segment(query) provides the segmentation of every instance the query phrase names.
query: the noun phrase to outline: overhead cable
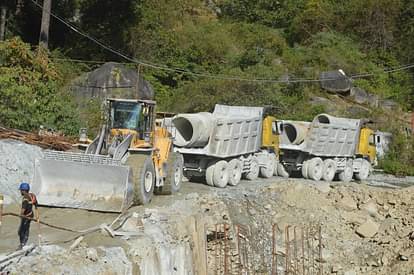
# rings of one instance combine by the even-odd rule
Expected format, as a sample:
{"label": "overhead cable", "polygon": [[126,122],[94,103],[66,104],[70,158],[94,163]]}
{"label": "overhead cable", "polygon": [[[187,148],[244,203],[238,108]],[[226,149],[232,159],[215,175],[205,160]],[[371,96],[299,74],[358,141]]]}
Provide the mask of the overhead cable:
{"label": "overhead cable", "polygon": [[[278,79],[256,78],[245,78],[238,76],[225,75],[205,73],[195,72],[180,68],[175,68],[164,65],[139,60],[129,56],[115,49],[94,37],[81,30],[56,14],[46,11],[54,18],[69,28],[73,31],[86,38],[108,51],[132,63],[151,68],[161,70],[179,73],[189,75],[200,77],[222,80],[227,80],[251,82],[270,83],[313,83],[338,80],[342,78],[309,79],[297,78]],[[385,69],[384,73],[391,73],[412,68],[414,67],[414,64],[409,64],[393,69]],[[363,73],[349,76],[350,77],[344,76],[344,79],[349,78],[354,79],[368,77],[375,75],[377,73]],[[41,10],[43,6],[34,0],[30,0]],[[85,63],[106,63],[99,61],[85,61]],[[75,60],[79,62],[82,60]]]}

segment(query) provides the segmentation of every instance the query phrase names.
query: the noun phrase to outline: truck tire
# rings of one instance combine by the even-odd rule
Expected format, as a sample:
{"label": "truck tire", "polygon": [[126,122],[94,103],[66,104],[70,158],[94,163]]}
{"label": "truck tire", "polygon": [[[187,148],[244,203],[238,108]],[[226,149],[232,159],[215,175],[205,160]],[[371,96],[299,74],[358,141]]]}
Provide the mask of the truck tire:
{"label": "truck tire", "polygon": [[326,181],[331,181],[334,179],[337,167],[336,169],[336,165],[337,166],[335,161],[331,159],[325,159],[323,162],[323,172],[322,179]]}
{"label": "truck tire", "polygon": [[315,181],[319,181],[322,177],[323,171],[323,162],[321,158],[317,157],[313,158],[308,162],[308,174],[309,178],[315,180]]}
{"label": "truck tire", "polygon": [[269,154],[266,158],[266,161],[265,166],[260,167],[260,176],[264,178],[270,178],[273,176],[274,172],[274,160],[275,158],[273,154]]}
{"label": "truck tire", "polygon": [[276,176],[278,176],[278,170],[277,169],[279,162],[276,158],[274,161],[274,171],[273,175]]}
{"label": "truck tire", "polygon": [[301,170],[302,176],[304,179],[308,179],[308,161],[304,161],[302,164]]}
{"label": "truck tire", "polygon": [[181,187],[182,183],[183,174],[184,158],[180,153],[176,152],[170,152],[169,157],[167,161],[166,172],[166,176],[164,181],[164,185],[160,187],[155,189],[154,193],[157,195],[170,195],[179,191]]}
{"label": "truck tire", "polygon": [[259,163],[256,157],[254,155],[251,160],[249,172],[246,173],[245,178],[249,180],[254,180],[258,178],[260,170]]}
{"label": "truck tire", "polygon": [[351,161],[347,161],[346,165],[343,171],[338,174],[338,176],[339,180],[346,183],[351,181],[353,176],[353,168],[352,163]]}
{"label": "truck tire", "polygon": [[134,204],[148,204],[152,200],[155,184],[156,175],[154,166],[153,161],[151,156],[143,155],[130,155],[127,160],[127,165],[131,168],[133,184],[134,192]]}
{"label": "truck tire", "polygon": [[232,159],[229,163],[229,179],[228,184],[231,186],[235,186],[239,184],[241,179],[242,173],[242,164],[240,160],[236,159]]}
{"label": "truck tire", "polygon": [[279,162],[277,167],[277,171],[278,175],[285,178],[289,178],[290,175],[289,174],[286,170],[282,163]]}
{"label": "truck tire", "polygon": [[361,167],[359,172],[357,173],[355,173],[355,178],[360,181],[366,180],[368,177],[370,173],[371,167],[371,165],[367,160],[363,159],[361,161]]}
{"label": "truck tire", "polygon": [[226,187],[229,181],[229,164],[228,162],[224,160],[220,160],[214,165],[213,178],[213,182],[214,186],[221,188],[222,188]]}
{"label": "truck tire", "polygon": [[205,174],[207,186],[208,185],[213,187],[214,185],[213,177],[214,173],[214,169],[215,167],[216,161],[213,161],[209,163]]}

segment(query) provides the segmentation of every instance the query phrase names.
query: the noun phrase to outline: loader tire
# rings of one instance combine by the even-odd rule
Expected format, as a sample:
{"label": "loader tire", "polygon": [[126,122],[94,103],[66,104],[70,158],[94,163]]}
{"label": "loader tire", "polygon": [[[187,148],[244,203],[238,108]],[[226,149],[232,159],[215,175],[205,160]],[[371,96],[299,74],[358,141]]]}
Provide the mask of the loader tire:
{"label": "loader tire", "polygon": [[182,183],[183,174],[184,158],[180,153],[176,152],[170,152],[166,167],[166,176],[164,181],[164,185],[160,187],[155,189],[155,194],[160,195],[170,195],[177,192],[181,189]]}
{"label": "loader tire", "polygon": [[313,180],[318,181],[322,178],[323,170],[323,162],[321,158],[317,157],[313,158],[308,162],[308,177]]}
{"label": "loader tire", "polygon": [[251,160],[249,172],[246,173],[245,178],[249,180],[254,180],[258,178],[260,170],[259,163],[256,157],[253,156]]}
{"label": "loader tire", "polygon": [[152,158],[150,155],[140,155],[130,155],[127,160],[126,164],[130,167],[132,173],[132,177],[134,198],[134,204],[148,204],[152,200],[155,184],[155,179],[156,177],[155,170]]}
{"label": "loader tire", "polygon": [[228,184],[231,186],[235,186],[239,184],[241,179],[242,173],[242,164],[240,160],[236,159],[232,159],[229,163],[229,179]]}

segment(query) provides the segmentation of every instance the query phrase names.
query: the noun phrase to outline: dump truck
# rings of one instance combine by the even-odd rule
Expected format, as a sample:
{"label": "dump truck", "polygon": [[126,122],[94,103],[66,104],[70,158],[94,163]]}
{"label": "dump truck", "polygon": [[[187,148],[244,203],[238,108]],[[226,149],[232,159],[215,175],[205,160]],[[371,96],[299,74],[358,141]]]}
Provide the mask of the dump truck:
{"label": "dump truck", "polygon": [[169,194],[179,191],[182,181],[183,158],[180,154],[172,150],[172,137],[170,131],[165,127],[157,125],[155,115],[156,102],[151,100],[114,99],[108,98],[105,103],[105,122],[98,136],[87,146],[85,152],[73,152],[45,151],[43,158],[35,161],[35,168],[33,184],[33,192],[37,194],[39,203],[43,205],[62,207],[79,208],[91,210],[111,212],[123,212],[134,204],[145,204],[150,202],[154,194]]}
{"label": "dump truck", "polygon": [[300,172],[304,178],[331,181],[337,176],[340,181],[349,182],[353,177],[358,180],[364,180],[368,177],[372,167],[376,162],[376,152],[374,132],[366,126],[366,121],[359,119],[352,119],[335,117],[325,114],[321,114],[316,116],[311,123],[289,121],[285,123],[281,122],[279,126],[285,130],[283,133],[285,136],[280,144],[280,163],[278,167],[278,174],[282,176],[286,177],[295,172]]}
{"label": "dump truck", "polygon": [[174,141],[175,151],[181,153],[184,159],[184,175],[190,179],[203,179],[208,185],[223,188],[229,185],[234,186],[238,184],[242,177],[252,181],[259,176],[266,178],[272,177],[276,173],[279,153],[279,134],[277,130],[277,121],[275,117],[268,115],[264,107],[229,106],[216,104],[213,113],[205,112],[186,114],[179,114],[172,119],[172,123],[175,129],[175,137]]}

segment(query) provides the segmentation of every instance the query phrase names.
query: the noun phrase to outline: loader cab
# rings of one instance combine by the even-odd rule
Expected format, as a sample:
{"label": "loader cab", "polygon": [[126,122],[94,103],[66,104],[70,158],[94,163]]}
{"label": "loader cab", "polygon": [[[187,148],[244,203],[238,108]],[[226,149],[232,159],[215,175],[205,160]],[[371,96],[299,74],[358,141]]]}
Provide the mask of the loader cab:
{"label": "loader cab", "polygon": [[135,140],[142,140],[149,143],[152,137],[152,133],[154,129],[155,115],[155,102],[147,100],[108,99],[109,110],[108,125],[111,132],[111,136],[122,134],[124,136],[130,133],[136,134]]}

